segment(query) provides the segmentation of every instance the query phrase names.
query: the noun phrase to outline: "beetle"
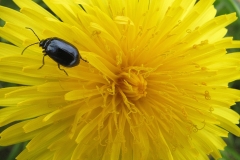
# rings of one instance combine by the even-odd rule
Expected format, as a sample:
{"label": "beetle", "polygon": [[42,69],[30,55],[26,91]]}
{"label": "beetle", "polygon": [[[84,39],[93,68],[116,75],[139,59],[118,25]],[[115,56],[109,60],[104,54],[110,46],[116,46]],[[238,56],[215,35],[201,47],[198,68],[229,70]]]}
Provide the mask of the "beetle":
{"label": "beetle", "polygon": [[44,60],[45,56],[48,56],[58,64],[58,68],[66,73],[67,76],[68,74],[65,70],[60,68],[60,64],[61,65],[65,67],[72,67],[76,66],[80,63],[80,59],[81,59],[86,62],[88,62],[82,58],[78,51],[76,47],[70,43],[62,39],[55,37],[48,38],[46,39],[40,40],[36,33],[35,33],[33,29],[26,27],[26,29],[30,29],[38,39],[40,41],[29,45],[23,50],[21,54],[23,54],[26,49],[31,46],[37,44],[39,44],[39,48],[40,46],[43,50],[42,52],[44,53],[42,61],[43,64],[37,69],[41,69],[44,65],[45,64]]}

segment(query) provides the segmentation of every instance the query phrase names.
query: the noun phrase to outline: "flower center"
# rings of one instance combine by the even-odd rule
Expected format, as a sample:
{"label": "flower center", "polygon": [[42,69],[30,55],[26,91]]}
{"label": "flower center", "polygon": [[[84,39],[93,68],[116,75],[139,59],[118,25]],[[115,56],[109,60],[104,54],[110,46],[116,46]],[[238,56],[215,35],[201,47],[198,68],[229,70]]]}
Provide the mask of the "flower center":
{"label": "flower center", "polygon": [[130,73],[124,72],[120,74],[120,78],[118,79],[119,87],[120,87],[119,89],[124,93],[127,98],[133,100],[137,100],[141,98],[146,96],[147,92],[146,91],[147,86],[147,82],[144,78],[142,74],[138,74],[137,72],[132,72]]}

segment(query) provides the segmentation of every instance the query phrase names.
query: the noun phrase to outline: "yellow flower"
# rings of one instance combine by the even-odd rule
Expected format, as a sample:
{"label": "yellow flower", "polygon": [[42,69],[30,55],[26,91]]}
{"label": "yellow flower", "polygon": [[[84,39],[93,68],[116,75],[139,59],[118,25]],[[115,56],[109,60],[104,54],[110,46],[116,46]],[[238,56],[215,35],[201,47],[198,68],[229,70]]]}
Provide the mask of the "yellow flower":
{"label": "yellow flower", "polygon": [[[225,27],[237,19],[235,13],[215,17],[216,11],[212,5],[215,0],[202,0],[195,4],[195,0],[76,0],[44,0],[47,6],[54,12],[56,16],[29,0],[15,0],[16,4],[21,8],[20,12],[1,6],[0,9],[1,17],[6,23],[0,30],[0,36],[15,45],[0,43],[0,80],[24,85],[23,86],[0,89],[0,106],[5,106],[0,111],[0,125],[4,126],[13,122],[18,122],[9,127],[1,133],[0,145],[5,146],[29,140],[25,150],[16,158],[20,160],[50,159],[95,160],[197,160],[208,159],[208,154],[217,159],[221,157],[219,150],[225,149],[225,144],[221,137],[227,137],[228,131],[240,137],[240,130],[236,125],[239,120],[239,115],[229,108],[240,99],[240,91],[228,88],[228,83],[240,77],[240,53],[226,54],[226,49],[233,48],[240,48],[240,41],[235,41],[230,37],[223,38],[227,31]],[[77,48],[82,58],[89,62],[81,61],[79,65],[70,68],[60,67],[67,72],[68,76],[62,71],[58,69],[57,63],[45,55],[45,65],[40,69],[43,57],[42,50],[37,44],[28,48],[21,54],[25,47],[38,41],[37,37],[27,27],[31,28],[41,40],[51,37],[58,37],[70,43]]]}

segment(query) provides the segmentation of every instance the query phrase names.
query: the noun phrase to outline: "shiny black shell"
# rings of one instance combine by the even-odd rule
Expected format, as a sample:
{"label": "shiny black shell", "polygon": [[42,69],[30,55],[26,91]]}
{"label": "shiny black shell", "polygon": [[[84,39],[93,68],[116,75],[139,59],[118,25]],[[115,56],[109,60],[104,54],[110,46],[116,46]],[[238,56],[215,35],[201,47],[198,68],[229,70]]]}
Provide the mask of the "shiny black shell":
{"label": "shiny black shell", "polygon": [[44,39],[40,41],[39,46],[43,48],[44,50],[42,51],[57,63],[65,67],[72,67],[77,66],[80,62],[80,55],[76,47],[64,40],[56,37],[54,37],[50,38]]}

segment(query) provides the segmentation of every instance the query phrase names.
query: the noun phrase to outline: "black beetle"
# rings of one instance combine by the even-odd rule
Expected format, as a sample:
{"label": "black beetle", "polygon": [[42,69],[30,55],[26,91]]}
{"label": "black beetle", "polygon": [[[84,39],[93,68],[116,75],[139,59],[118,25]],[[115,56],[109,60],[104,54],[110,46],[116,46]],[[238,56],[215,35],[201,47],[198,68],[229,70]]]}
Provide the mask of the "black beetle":
{"label": "black beetle", "polygon": [[86,62],[88,62],[82,58],[79,53],[76,47],[62,39],[55,37],[40,40],[36,33],[30,28],[26,27],[26,29],[30,29],[35,35],[38,39],[40,41],[32,44],[31,44],[24,49],[21,54],[23,54],[26,49],[31,46],[37,44],[39,44],[39,47],[42,47],[44,55],[42,60],[43,64],[38,68],[40,69],[44,66],[45,62],[44,61],[44,57],[48,55],[51,59],[52,59],[58,64],[58,68],[66,73],[66,75],[68,75],[66,71],[65,70],[60,68],[60,64],[61,65],[65,67],[72,67],[76,66],[80,63],[80,59],[81,59]]}

